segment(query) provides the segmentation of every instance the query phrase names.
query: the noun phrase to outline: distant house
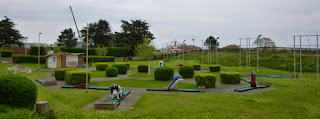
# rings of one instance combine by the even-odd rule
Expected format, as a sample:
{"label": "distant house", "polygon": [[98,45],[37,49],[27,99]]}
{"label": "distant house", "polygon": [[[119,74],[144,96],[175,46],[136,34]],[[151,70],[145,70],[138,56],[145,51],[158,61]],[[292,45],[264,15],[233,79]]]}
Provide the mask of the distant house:
{"label": "distant house", "polygon": [[46,66],[49,68],[66,68],[68,67],[72,68],[81,67],[84,61],[84,53],[68,53],[65,52],[61,53],[55,53],[49,54],[45,56],[46,60]]}

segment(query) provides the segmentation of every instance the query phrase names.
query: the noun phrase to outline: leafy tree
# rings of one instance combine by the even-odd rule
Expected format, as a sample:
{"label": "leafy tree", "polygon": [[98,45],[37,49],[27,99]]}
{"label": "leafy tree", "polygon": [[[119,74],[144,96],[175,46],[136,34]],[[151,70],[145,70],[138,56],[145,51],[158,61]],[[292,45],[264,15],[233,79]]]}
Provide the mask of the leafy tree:
{"label": "leafy tree", "polygon": [[97,55],[100,56],[106,56],[108,52],[108,51],[107,47],[100,47],[100,45],[97,46],[99,47],[95,48],[96,50]]}
{"label": "leafy tree", "polygon": [[57,42],[64,44],[64,46],[69,47],[75,47],[77,44],[77,39],[75,38],[75,34],[71,28],[67,29],[64,29],[61,33],[61,35],[57,36],[60,38],[56,40],[59,41]]}
{"label": "leafy tree", "polygon": [[270,38],[264,37],[260,38],[259,38],[255,40],[253,44],[255,45],[259,45],[258,46],[263,48],[263,50],[268,49],[266,48],[276,47],[275,42],[273,42]]}
{"label": "leafy tree", "polygon": [[153,59],[153,58],[155,55],[156,50],[154,46],[152,45],[150,45],[151,40],[150,40],[146,38],[144,38],[143,41],[144,42],[136,46],[138,47],[135,48],[136,56],[139,57],[140,59],[147,60],[148,60],[148,68],[149,66],[148,70],[150,76],[150,69],[149,60]]}
{"label": "leafy tree", "polygon": [[13,20],[9,18],[5,16],[4,16],[5,17],[4,19],[0,21],[0,45],[5,45],[3,46],[9,47],[17,45],[17,46],[22,47],[24,45],[23,41],[26,40],[26,37],[24,37],[20,34],[18,30],[14,28],[16,24],[12,21]]}
{"label": "leafy tree", "polygon": [[[96,48],[98,45],[107,47],[111,46],[112,35],[111,31],[111,27],[108,21],[100,19],[98,22],[90,23],[89,26],[89,42],[91,47],[94,43]],[[83,34],[84,38],[85,43],[86,42],[87,28],[88,27],[84,27],[81,31],[81,34]]]}
{"label": "leafy tree", "polygon": [[219,47],[219,42],[217,40],[219,37],[216,38],[212,36],[209,36],[204,43],[204,45],[208,47],[208,49],[211,48],[211,50],[217,47],[218,45]]}
{"label": "leafy tree", "polygon": [[133,55],[136,47],[137,45],[142,43],[143,42],[143,38],[146,38],[151,40],[155,39],[155,38],[151,32],[149,31],[149,27],[150,27],[146,21],[140,20],[131,20],[131,23],[127,21],[123,20],[121,20],[122,24],[121,26],[122,30],[120,33],[116,33],[115,35],[114,44],[117,46],[121,47],[125,47],[128,49],[129,53],[129,55]]}

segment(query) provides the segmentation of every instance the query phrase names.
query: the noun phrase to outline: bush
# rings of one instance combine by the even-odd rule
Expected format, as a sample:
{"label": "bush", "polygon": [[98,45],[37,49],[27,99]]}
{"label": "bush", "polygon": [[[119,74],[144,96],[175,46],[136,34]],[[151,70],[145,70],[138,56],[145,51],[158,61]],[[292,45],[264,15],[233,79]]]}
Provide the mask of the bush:
{"label": "bush", "polygon": [[[38,55],[38,46],[31,46],[30,49],[30,51],[29,55]],[[40,55],[46,55],[45,48],[45,47],[40,46]]]}
{"label": "bush", "polygon": [[200,70],[201,69],[201,65],[199,64],[197,65],[193,65],[194,70]]}
{"label": "bush", "polygon": [[179,69],[179,73],[182,77],[183,75],[183,78],[192,78],[194,75],[194,68],[191,66],[184,66]]}
{"label": "bush", "polygon": [[13,53],[13,51],[11,50],[0,50],[1,57],[9,58],[12,57]]}
{"label": "bush", "polygon": [[143,73],[148,72],[148,65],[138,65],[138,69],[137,67],[138,71],[138,72],[142,72]]}
{"label": "bush", "polygon": [[125,64],[128,68],[129,71],[130,65],[129,63],[122,63]]}
{"label": "bush", "polygon": [[220,75],[221,83],[226,84],[240,84],[241,78],[241,74],[238,72],[224,72],[220,73]]}
{"label": "bush", "polygon": [[[65,74],[65,80],[66,84],[71,85],[76,85],[82,83],[86,83],[86,71],[79,70],[75,70],[73,71],[67,71]],[[88,84],[90,81],[90,72],[88,72]]]}
{"label": "bush", "polygon": [[216,83],[216,76],[212,74],[196,74],[195,77],[195,79],[197,86],[204,86],[206,88],[214,88]]}
{"label": "bush", "polygon": [[156,67],[154,74],[155,80],[164,80],[162,81],[170,80],[170,77],[171,79],[174,75],[174,71],[173,68],[167,67],[158,67],[157,69]]}
{"label": "bush", "polygon": [[96,63],[96,70],[105,70],[108,66],[108,64],[106,63]]}
{"label": "bush", "polygon": [[128,52],[126,48],[120,47],[110,47],[108,48],[108,52],[107,56],[122,57],[126,57],[128,54]]}
{"label": "bush", "polygon": [[[15,63],[38,63],[38,56],[26,55],[12,55],[12,61]],[[45,58],[44,56],[40,56],[40,63],[43,64],[45,63]]]}
{"label": "bush", "polygon": [[12,107],[18,108],[22,108],[33,109],[37,99],[37,88],[36,84],[26,77],[24,76],[13,74],[4,74],[0,75],[0,95],[1,93],[0,100],[0,104],[4,104],[8,105]]}
{"label": "bush", "polygon": [[62,68],[60,69],[55,69],[54,71],[55,79],[58,80],[65,80],[65,72],[68,71],[72,71],[77,69],[71,68]]}
{"label": "bush", "polygon": [[105,73],[107,77],[117,77],[118,73],[118,68],[116,67],[108,67],[105,69]]}
{"label": "bush", "polygon": [[220,65],[211,65],[210,67],[209,65],[210,72],[219,72],[220,70]]}
{"label": "bush", "polygon": [[[96,62],[114,62],[114,57],[112,56],[89,56],[88,58],[89,62],[93,62],[91,61]],[[86,55],[84,58],[84,62],[86,62]]]}
{"label": "bush", "polygon": [[126,74],[128,69],[127,65],[125,64],[114,64],[111,66],[118,68],[118,73],[121,74]]}
{"label": "bush", "polygon": [[[60,48],[61,52],[76,53],[85,53],[86,55],[86,48],[76,48],[66,47],[62,47]],[[96,55],[96,50],[93,48],[89,48],[88,51],[88,55]]]}

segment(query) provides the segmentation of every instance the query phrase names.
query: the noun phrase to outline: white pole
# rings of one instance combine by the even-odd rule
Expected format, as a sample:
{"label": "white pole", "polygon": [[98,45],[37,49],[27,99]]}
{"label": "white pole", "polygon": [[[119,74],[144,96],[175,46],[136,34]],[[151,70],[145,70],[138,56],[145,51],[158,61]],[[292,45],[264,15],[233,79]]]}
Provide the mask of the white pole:
{"label": "white pole", "polygon": [[203,63],[203,39],[202,41],[202,65]]}
{"label": "white pole", "polygon": [[212,56],[211,58],[212,50],[212,46],[211,42],[212,43],[211,39],[209,39],[210,43],[210,54],[209,52],[210,57],[209,55],[210,62],[210,66],[212,63]]}
{"label": "white pole", "polygon": [[[207,44],[208,48],[208,66],[210,61],[209,60],[209,55],[210,51],[209,48],[210,50],[209,46],[210,48],[209,44]],[[210,43],[209,40],[208,43]]]}
{"label": "white pole", "polygon": [[217,44],[219,36],[216,40],[216,58],[217,62],[216,60],[216,65],[218,65],[218,48]]}
{"label": "white pole", "polygon": [[258,40],[259,36],[257,39],[257,71],[259,71],[259,40],[258,42],[259,38]]}
{"label": "white pole", "polygon": [[300,36],[300,78],[302,81],[302,56],[301,43],[301,34]]}
{"label": "white pole", "polygon": [[239,53],[240,51],[239,55],[240,53],[239,62],[239,68],[241,68],[241,38],[240,40],[240,45],[239,46],[240,50]]}
{"label": "white pole", "polygon": [[248,70],[248,39],[246,37],[246,67]]}
{"label": "white pole", "polygon": [[293,47],[294,55],[294,77],[296,80],[296,54],[295,49],[296,51],[295,46],[296,46],[295,41],[295,36],[293,36],[294,38],[294,49]]}
{"label": "white pole", "polygon": [[319,50],[318,45],[318,39],[319,35],[316,36],[317,38],[316,37],[317,41],[317,80],[319,83],[319,59],[318,48]]}
{"label": "white pole", "polygon": [[250,37],[249,39],[249,69],[251,69],[251,65],[250,56],[251,47],[250,49]]}

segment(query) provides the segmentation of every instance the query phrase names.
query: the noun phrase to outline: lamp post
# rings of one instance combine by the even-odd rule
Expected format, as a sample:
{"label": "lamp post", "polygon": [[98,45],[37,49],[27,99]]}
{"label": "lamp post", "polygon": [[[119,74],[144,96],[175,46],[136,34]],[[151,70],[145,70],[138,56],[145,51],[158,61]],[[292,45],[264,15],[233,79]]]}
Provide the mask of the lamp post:
{"label": "lamp post", "polygon": [[216,47],[216,61],[217,59],[216,64],[217,66],[218,64],[218,41],[219,37],[217,37],[215,45]]}
{"label": "lamp post", "polygon": [[310,39],[308,39],[309,49],[310,52]]}
{"label": "lamp post", "polygon": [[193,51],[194,49],[194,39],[192,39],[193,43]]}
{"label": "lamp post", "polygon": [[203,39],[202,42],[202,51],[201,49],[202,53],[202,65],[203,63]]}
{"label": "lamp post", "polygon": [[184,61],[184,52],[185,40],[183,42],[183,63]]}
{"label": "lamp post", "polygon": [[259,71],[259,45],[261,41],[258,40],[262,40],[259,38],[263,35],[258,35],[257,40],[257,71]]}
{"label": "lamp post", "polygon": [[40,31],[39,36],[38,49],[38,69],[37,72],[38,70],[38,74],[39,76],[40,66],[40,36],[42,33]]}

